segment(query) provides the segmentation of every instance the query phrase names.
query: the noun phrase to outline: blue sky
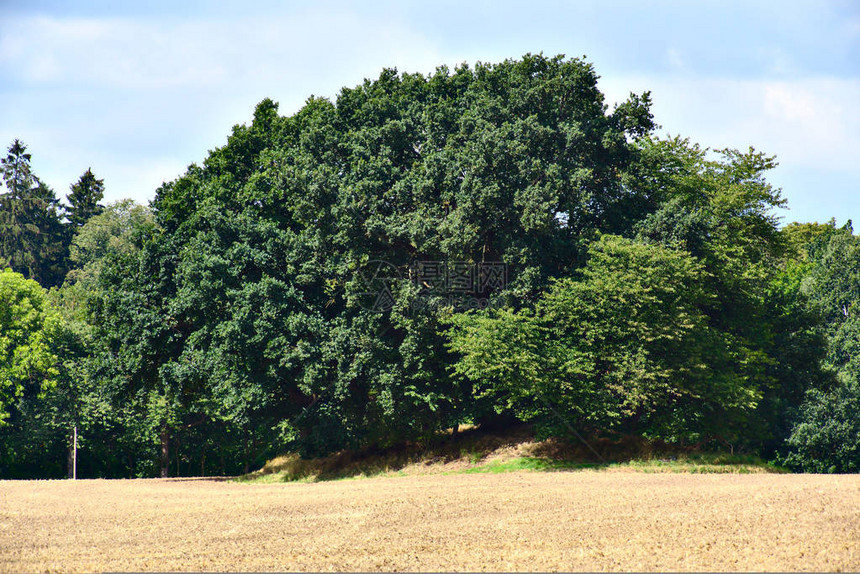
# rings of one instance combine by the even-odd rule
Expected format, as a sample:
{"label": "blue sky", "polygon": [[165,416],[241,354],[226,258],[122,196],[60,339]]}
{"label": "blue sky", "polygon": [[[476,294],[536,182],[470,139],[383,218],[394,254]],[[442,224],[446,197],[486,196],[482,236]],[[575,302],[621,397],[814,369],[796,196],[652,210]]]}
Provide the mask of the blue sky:
{"label": "blue sky", "polygon": [[860,225],[860,1],[782,2],[683,1],[473,2],[218,2],[57,2],[0,0],[0,143],[7,147],[16,137],[28,144],[35,173],[62,195],[88,167],[105,180],[107,201],[128,197],[147,203],[160,183],[171,180],[225,141],[233,125],[250,121],[255,104],[267,96],[280,103],[281,114],[293,114],[311,94],[334,98],[342,86],[353,86],[391,66],[403,71],[429,73],[441,64],[496,62],[530,52],[585,57],[596,66],[609,104],[624,99],[629,92],[651,91],[661,133],[680,134],[711,148],[755,148],[777,156],[780,163],[768,179],[782,189],[791,210],[779,212],[787,221],[853,220]]}

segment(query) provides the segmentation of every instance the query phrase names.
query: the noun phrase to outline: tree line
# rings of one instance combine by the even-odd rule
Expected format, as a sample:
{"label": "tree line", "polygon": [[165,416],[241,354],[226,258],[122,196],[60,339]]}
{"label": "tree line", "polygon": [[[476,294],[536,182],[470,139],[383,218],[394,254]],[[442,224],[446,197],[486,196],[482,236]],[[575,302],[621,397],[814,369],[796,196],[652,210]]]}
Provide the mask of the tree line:
{"label": "tree line", "polygon": [[[257,105],[251,124],[235,127],[226,143],[174,181],[161,185],[148,208],[126,201],[99,207],[104,185],[88,170],[64,209],[29,170],[29,156],[16,140],[4,164],[2,256],[11,268],[0,275],[0,477],[63,476],[71,429],[79,431],[79,476],[153,476],[239,473],[287,450],[314,457],[340,450],[424,440],[460,424],[528,420],[545,436],[636,436],[696,447],[753,452],[801,470],[856,471],[860,468],[857,301],[860,296],[860,245],[849,223],[779,225],[772,210],[785,202],[764,177],[776,160],[752,149],[711,151],[680,137],[657,138],[649,93],[635,94],[609,110],[592,65],[582,60],[528,55],[519,60],[438,69],[428,76],[384,70],[378,78],[341,91],[334,101],[312,97],[294,116],[281,116],[270,99]],[[415,262],[434,262],[442,269],[501,262],[508,268],[508,281],[489,287],[486,309],[463,309],[409,273]],[[368,273],[379,261],[398,273],[371,281],[371,291],[384,288],[388,305],[367,306]]]}

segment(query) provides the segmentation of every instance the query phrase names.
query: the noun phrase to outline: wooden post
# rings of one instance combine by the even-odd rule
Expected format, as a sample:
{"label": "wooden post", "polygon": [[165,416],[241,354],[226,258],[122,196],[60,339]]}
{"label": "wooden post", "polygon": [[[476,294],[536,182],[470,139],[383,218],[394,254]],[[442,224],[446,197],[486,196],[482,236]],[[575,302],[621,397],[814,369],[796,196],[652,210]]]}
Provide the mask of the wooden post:
{"label": "wooden post", "polygon": [[76,470],[77,448],[77,429],[76,424],[73,429],[73,475],[72,477],[74,481],[76,478]]}

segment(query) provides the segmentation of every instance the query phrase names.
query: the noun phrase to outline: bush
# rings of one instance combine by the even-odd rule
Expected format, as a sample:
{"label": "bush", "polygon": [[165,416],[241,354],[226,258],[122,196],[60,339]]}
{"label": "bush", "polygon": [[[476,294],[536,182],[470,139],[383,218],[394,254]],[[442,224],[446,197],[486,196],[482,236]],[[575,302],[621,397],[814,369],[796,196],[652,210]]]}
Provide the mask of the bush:
{"label": "bush", "polygon": [[843,383],[830,392],[811,391],[806,401],[801,408],[799,418],[787,441],[789,450],[784,462],[789,467],[807,472],[834,473],[860,472],[860,382],[857,378],[843,379]]}

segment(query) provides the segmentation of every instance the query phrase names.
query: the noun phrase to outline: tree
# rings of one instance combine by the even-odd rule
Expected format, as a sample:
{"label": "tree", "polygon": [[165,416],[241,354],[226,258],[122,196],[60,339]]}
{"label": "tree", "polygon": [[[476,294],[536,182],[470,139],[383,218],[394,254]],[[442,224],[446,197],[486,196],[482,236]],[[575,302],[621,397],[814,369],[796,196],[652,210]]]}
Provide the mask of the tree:
{"label": "tree", "polygon": [[[857,472],[860,468],[860,419],[857,415],[860,404],[860,284],[860,237],[854,235],[850,220],[840,229],[832,219],[828,224],[792,228],[787,231],[799,238],[796,242],[805,274],[801,288],[809,298],[813,307],[823,319],[828,341],[824,364],[837,378],[835,384],[823,389],[811,388],[793,421],[794,425],[786,441],[787,450],[783,460],[789,466],[809,472]],[[811,229],[812,233],[797,233]]]}
{"label": "tree", "polygon": [[85,283],[85,289],[95,289],[103,266],[111,259],[112,254],[134,255],[138,253],[141,237],[154,231],[156,227],[155,219],[150,209],[136,203],[130,199],[125,199],[110,204],[88,219],[85,224],[76,230],[70,245],[69,256],[71,267],[67,279],[70,285]]}
{"label": "tree", "polygon": [[[623,185],[622,176],[637,159],[632,142],[653,128],[647,94],[608,112],[592,66],[580,60],[527,55],[522,60],[438,70],[428,77],[386,70],[375,80],[341,91],[335,102],[312,97],[296,115],[281,118],[270,100],[259,103],[250,126],[236,126],[227,142],[177,180],[160,188],[153,205],[163,231],[146,250],[152,275],[138,285],[114,286],[115,293],[130,293],[122,305],[105,310],[123,317],[110,322],[128,331],[116,348],[156,360],[127,378],[185,391],[188,405],[211,396],[227,397],[235,419],[291,430],[292,446],[307,454],[324,454],[341,448],[419,438],[469,415],[461,383],[450,376],[438,306],[414,307],[415,292],[402,281],[397,286],[393,308],[377,314],[360,305],[359,271],[371,260],[385,260],[407,278],[411,261],[506,262],[519,268],[508,289],[496,288],[493,297],[528,300],[543,288],[551,276],[575,268],[583,246],[596,229],[620,229],[642,209],[636,193]],[[141,324],[136,318],[157,309],[159,318]],[[160,336],[151,336],[155,324],[166,326]]]}
{"label": "tree", "polygon": [[31,154],[26,153],[26,145],[16,139],[9,148],[7,153],[7,157],[1,160],[4,181],[8,189],[8,192],[18,196],[22,195],[33,186],[35,179],[30,169]]}
{"label": "tree", "polygon": [[504,311],[493,317],[472,313],[454,316],[450,347],[461,357],[453,369],[477,383],[479,394],[494,394],[499,408],[513,407],[526,419],[551,420],[550,405],[576,422],[591,429],[620,429],[673,440],[710,431],[705,420],[712,410],[747,411],[755,406],[759,393],[748,382],[725,368],[726,342],[710,328],[703,310],[714,296],[705,290],[708,281],[702,265],[687,253],[660,246],[638,243],[615,236],[604,236],[590,247],[588,261],[576,278],[557,279],[532,310]]}
{"label": "tree", "polygon": [[38,262],[33,252],[38,250],[36,243],[38,228],[26,220],[29,205],[27,202],[30,192],[36,181],[30,170],[31,154],[26,153],[26,146],[16,139],[10,147],[6,158],[1,159],[3,178],[7,191],[0,196],[0,241],[0,255],[8,261],[9,265],[26,272],[31,276]]}
{"label": "tree", "polygon": [[63,287],[49,291],[46,299],[59,319],[50,348],[56,357],[54,384],[41,395],[24,394],[13,409],[7,426],[0,433],[7,448],[2,464],[4,477],[26,478],[71,476],[72,436],[76,428],[78,437],[78,476],[95,477],[151,476],[152,468],[146,462],[156,460],[157,437],[147,420],[152,414],[150,396],[125,396],[120,401],[113,391],[111,361],[104,348],[92,315],[100,298],[100,277],[105,266],[122,257],[135,261],[139,251],[139,238],[154,229],[154,218],[147,208],[126,200],[108,205],[104,213],[93,217],[77,231],[72,243],[72,262],[76,267],[70,271]]}
{"label": "tree", "polygon": [[[99,279],[104,264],[117,254],[137,255],[135,242],[140,235],[154,228],[154,218],[148,209],[129,200],[123,200],[107,206],[76,229],[70,248],[70,270],[62,287],[51,291],[50,296],[53,305],[64,318],[56,343],[57,353],[61,357],[59,382],[40,404],[31,406],[31,412],[42,415],[43,424],[37,430],[47,435],[53,434],[61,436],[77,434],[83,460],[79,468],[93,476],[106,473],[122,472],[115,458],[117,436],[130,431],[129,411],[139,417],[135,404],[111,405],[109,387],[101,377],[104,372],[99,361],[103,358],[92,319],[92,309],[99,295]],[[69,476],[71,476],[71,441],[69,441]]]}
{"label": "tree", "polygon": [[66,211],[69,224],[76,228],[80,228],[92,217],[101,213],[104,207],[99,204],[104,195],[104,181],[95,177],[90,167],[75,184],[71,185],[68,197],[69,206]]}
{"label": "tree", "polygon": [[803,405],[796,424],[787,440],[788,452],[783,461],[787,466],[807,472],[826,473],[860,473],[860,403],[860,383],[857,378],[848,378],[830,392],[812,391]]}
{"label": "tree", "polygon": [[9,411],[24,394],[41,394],[55,384],[57,375],[57,358],[52,349],[52,342],[58,326],[58,316],[49,308],[44,290],[34,281],[26,279],[20,274],[7,269],[0,272],[0,426],[9,416]]}
{"label": "tree", "polygon": [[[804,223],[792,222],[782,228],[781,232],[788,247],[787,255],[790,259],[806,263],[811,261],[810,249],[814,249],[823,241],[827,241],[837,230],[835,217],[823,224],[815,222],[811,223]],[[846,225],[850,228],[850,221]]]}
{"label": "tree", "polygon": [[[642,138],[639,142],[640,161],[631,167],[623,182],[644,207],[641,217],[625,230],[638,240],[629,246],[604,239],[591,247],[584,270],[558,282],[532,307],[509,316],[455,319],[452,346],[463,354],[454,369],[474,380],[493,381],[514,397],[513,386],[527,397],[538,380],[547,393],[572,393],[559,403],[599,429],[613,427],[673,440],[718,440],[726,444],[773,450],[787,435],[790,421],[808,388],[826,388],[829,379],[820,367],[825,347],[816,314],[808,309],[800,289],[801,275],[781,265],[789,248],[770,210],[784,202],[762,175],[776,163],[762,153],[722,150],[720,159],[707,159],[706,151],[686,140]],[[516,383],[503,385],[504,378],[497,370],[511,364],[509,376],[520,373]],[[665,299],[658,313],[653,306],[666,288],[676,295]],[[589,393],[579,396],[570,391],[572,379]],[[685,261],[697,272],[686,271],[678,262]],[[545,410],[538,404],[532,407],[532,416]],[[526,342],[527,333],[537,333],[536,341]],[[662,248],[649,253],[643,244]],[[666,250],[680,255],[657,257]]]}
{"label": "tree", "polygon": [[26,153],[26,146],[17,139],[9,148],[6,158],[0,159],[6,191],[0,195],[0,257],[5,258],[14,269],[46,286],[53,286],[61,283],[65,273],[66,244],[64,231],[61,222],[62,216],[59,202],[51,188],[41,182],[32,173],[30,167],[31,154]]}
{"label": "tree", "polygon": [[817,238],[807,244],[807,253],[812,262],[805,289],[813,298],[827,325],[831,334],[835,331],[850,317],[855,306],[860,300],[860,239],[853,234],[853,229],[850,221],[840,229],[835,229],[835,223]]}
{"label": "tree", "polygon": [[755,416],[726,422],[726,412],[711,415],[723,428],[734,427],[748,447],[771,452],[783,441],[795,411],[809,387],[825,388],[830,378],[820,369],[825,345],[816,314],[808,309],[800,289],[802,270],[784,262],[795,247],[789,234],[780,232],[773,209],[784,204],[779,191],[766,182],[765,173],[776,165],[775,159],[752,149],[747,152],[723,149],[715,159],[707,159],[707,150],[678,137],[665,140],[643,139],[640,172],[631,185],[641,186],[643,193],[655,201],[655,209],[634,227],[640,239],[685,249],[704,264],[714,298],[704,310],[712,328],[723,334],[729,343],[726,368],[751,382],[762,394]]}

